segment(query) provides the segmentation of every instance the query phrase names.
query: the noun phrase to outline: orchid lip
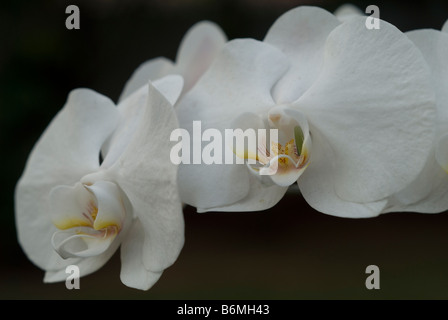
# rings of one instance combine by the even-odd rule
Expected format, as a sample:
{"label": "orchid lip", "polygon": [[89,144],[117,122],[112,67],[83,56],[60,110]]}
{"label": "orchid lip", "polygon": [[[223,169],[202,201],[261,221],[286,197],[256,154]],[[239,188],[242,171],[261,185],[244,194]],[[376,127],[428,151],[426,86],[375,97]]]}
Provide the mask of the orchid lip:
{"label": "orchid lip", "polygon": [[303,114],[285,105],[273,107],[267,114],[265,125],[275,128],[276,135],[268,138],[264,134],[257,140],[257,154],[249,153],[247,149],[236,153],[242,156],[245,160],[250,172],[256,175],[266,175],[270,176],[272,181],[280,186],[288,186],[292,184],[297,180],[307,167],[310,160],[311,138],[307,121]]}
{"label": "orchid lip", "polygon": [[276,147],[271,148],[271,152],[266,150],[265,157],[260,157],[256,160],[260,161],[255,165],[247,164],[251,172],[260,175],[268,175],[277,184],[281,186],[288,186],[292,184],[297,180],[307,167],[310,159],[308,149],[302,145],[300,155],[298,152],[294,139],[293,139],[287,143],[284,148],[278,143]]}
{"label": "orchid lip", "polygon": [[83,258],[100,255],[106,251],[117,235],[120,231],[115,227],[111,226],[100,230],[94,230],[88,227],[78,227],[68,230],[61,230],[54,233],[51,240],[54,248],[62,258],[66,259],[68,258],[81,257]]}
{"label": "orchid lip", "polygon": [[60,230],[55,232],[52,238],[52,244],[54,248],[63,258],[72,257],[82,257],[101,254],[107,249],[122,229],[126,213],[122,198],[122,194],[117,185],[112,182],[106,181],[97,181],[88,185],[84,183],[78,183],[73,187],[63,186],[59,186],[53,189],[50,195],[52,206],[53,223]]}

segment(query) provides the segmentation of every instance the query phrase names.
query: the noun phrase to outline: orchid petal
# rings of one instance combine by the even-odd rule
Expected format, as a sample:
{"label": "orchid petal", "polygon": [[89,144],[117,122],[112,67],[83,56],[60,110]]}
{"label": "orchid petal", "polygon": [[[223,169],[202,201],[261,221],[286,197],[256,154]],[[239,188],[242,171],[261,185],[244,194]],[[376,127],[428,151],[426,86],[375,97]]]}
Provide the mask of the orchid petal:
{"label": "orchid petal", "polygon": [[216,207],[208,210],[204,210],[198,207],[198,212],[214,211],[219,212],[236,212],[259,211],[266,210],[277,204],[283,197],[288,189],[288,187],[282,187],[272,183],[273,182],[264,182],[264,177],[250,174],[248,179],[250,187],[249,192],[244,198],[232,204]]}
{"label": "orchid petal", "polygon": [[333,172],[338,170],[334,160],[334,154],[332,148],[316,128],[311,127],[313,142],[312,151],[312,159],[309,165],[305,171],[301,176],[297,183],[302,194],[307,203],[316,210],[323,213],[335,216],[349,218],[365,218],[378,216],[386,205],[387,201],[381,201],[366,203],[357,203],[344,200],[337,195],[334,188],[334,177]]}
{"label": "orchid petal", "polygon": [[[246,166],[241,164],[237,165],[213,164],[208,165],[202,164],[180,164],[178,181],[179,187],[179,192],[183,203],[194,206],[201,212],[214,211],[221,207],[238,201],[247,196],[250,190],[249,173]],[[219,184],[219,189],[216,185]]]}
{"label": "orchid petal", "polygon": [[431,71],[431,87],[435,90],[437,103],[437,118],[436,120],[439,131],[445,129],[448,121],[448,62],[446,58],[446,55],[448,51],[448,34],[430,29],[423,29],[405,33],[408,37],[418,48],[423,55]]}
{"label": "orchid petal", "polygon": [[334,15],[341,21],[344,22],[353,17],[360,16],[364,15],[364,12],[361,11],[360,8],[352,4],[348,3],[347,3],[340,6],[334,11]]}
{"label": "orchid petal", "polygon": [[[119,104],[117,108],[121,116],[121,122],[102,148],[102,152],[105,157],[101,166],[103,168],[109,168],[116,162],[125,150],[132,138],[145,111],[147,107],[148,93],[148,82],[146,85],[141,87],[130,95]],[[153,85],[173,106],[179,97],[182,90],[183,80],[180,76],[174,75],[170,75],[162,78],[153,82]]]}
{"label": "orchid petal", "polygon": [[222,129],[228,128],[229,123],[235,116],[244,112],[254,112],[266,110],[275,104],[270,93],[274,85],[287,69],[289,65],[285,56],[280,51],[269,45],[252,39],[239,39],[228,42],[210,68],[193,89],[184,96],[177,107],[178,116],[181,128],[191,128],[193,120],[201,120],[203,129],[211,128]]}
{"label": "orchid petal", "polygon": [[170,161],[170,150],[172,146],[170,142],[170,133],[179,126],[172,106],[153,85],[149,82],[147,105],[131,141],[118,160],[106,172],[113,178],[126,194],[133,209],[135,217],[140,220],[145,231],[145,237],[142,255],[145,267],[152,272],[161,272],[175,261],[184,243],[184,224],[181,205],[177,189],[177,166]]}
{"label": "orchid petal", "polygon": [[127,82],[123,91],[119,99],[119,103],[141,87],[146,85],[148,81],[154,81],[170,74],[180,74],[185,80],[184,93],[192,88],[197,81],[207,69],[226,42],[227,38],[218,25],[209,21],[201,21],[190,28],[183,38],[178,51],[175,63],[163,57],[152,59],[140,65],[134,72]]}
{"label": "orchid petal", "polygon": [[127,98],[136,91],[142,87],[147,85],[148,81],[153,81],[163,77],[169,74],[174,73],[174,64],[169,60],[163,57],[152,59],[141,64],[133,73],[130,78],[126,83],[118,101],[121,102]]}
{"label": "orchid petal", "polygon": [[170,104],[174,106],[181,94],[184,85],[184,81],[182,77],[178,75],[169,75],[154,81],[153,86],[167,99]]}
{"label": "orchid petal", "polygon": [[190,90],[209,67],[227,41],[226,35],[223,32],[215,23],[208,21],[201,21],[189,29],[182,41],[179,48],[176,59],[176,73],[181,74],[185,79],[184,93]]}
{"label": "orchid petal", "polygon": [[39,267],[46,270],[55,270],[58,266],[71,263],[68,261],[63,261],[51,246],[51,237],[57,230],[53,224],[50,215],[49,195],[52,188],[59,185],[73,185],[84,175],[99,168],[99,152],[102,144],[118,123],[118,114],[113,103],[107,98],[90,90],[84,89],[78,89],[71,92],[65,106],[52,121],[36,144],[28,160],[23,174],[18,183],[15,194],[16,214],[16,223],[19,241],[27,256]]}
{"label": "orchid petal", "polygon": [[120,103],[117,107],[120,117],[120,122],[116,129],[106,141],[103,146],[101,152],[103,156],[103,161],[100,168],[106,169],[111,167],[117,161],[128,145],[136,130],[138,124],[145,109],[147,98],[147,86],[143,86],[134,92]]}
{"label": "orchid petal", "polygon": [[414,182],[402,191],[390,198],[387,208],[384,209],[383,213],[394,212],[408,212],[431,213],[439,213],[448,210],[448,174],[444,170],[437,162],[432,152],[424,168]]}
{"label": "orchid petal", "polygon": [[444,24],[441,30],[443,32],[447,32],[448,34],[448,19]]}
{"label": "orchid petal", "polygon": [[120,277],[122,282],[126,285],[130,287],[142,290],[147,290],[155,284],[162,274],[162,272],[153,272],[146,269],[143,260],[142,253],[144,250],[145,232],[141,224],[139,219],[135,219],[127,237],[122,241],[120,254],[121,258],[121,266]]}
{"label": "orchid petal", "polygon": [[276,85],[273,92],[274,99],[278,104],[287,103],[294,101],[304,93],[312,84],[316,79],[323,65],[324,49],[324,45],[328,36],[333,29],[340,24],[340,21],[330,13],[321,8],[313,7],[301,6],[287,12],[278,18],[269,30],[263,42],[271,44],[282,51],[292,62],[292,67]]}
{"label": "orchid petal", "polygon": [[[436,161],[438,156],[437,151],[442,149],[436,149],[436,139],[432,144],[426,163],[422,170],[414,181],[403,190],[394,195],[390,200],[387,212],[400,211],[415,211],[425,213],[434,213],[443,211],[448,209],[448,197],[442,196],[447,193],[446,188],[448,177]],[[441,133],[445,128],[448,121],[448,64],[446,60],[446,54],[448,51],[448,35],[439,31],[427,29],[423,29],[406,33],[408,38],[415,43],[422,53],[430,68],[431,72],[431,84],[434,89],[436,94],[437,104],[436,137],[440,137]]]}
{"label": "orchid petal", "polygon": [[382,20],[380,30],[369,30],[364,26],[365,18],[354,18],[335,29],[330,35],[325,45],[325,62],[322,71],[313,86],[295,103],[294,107],[306,114],[310,125],[315,127],[327,141],[333,151],[334,170],[328,173],[334,189],[339,197],[351,202],[366,203],[379,201],[399,191],[415,179],[418,173],[422,169],[432,142],[435,111],[434,95],[429,82],[429,70],[417,48],[397,28]]}

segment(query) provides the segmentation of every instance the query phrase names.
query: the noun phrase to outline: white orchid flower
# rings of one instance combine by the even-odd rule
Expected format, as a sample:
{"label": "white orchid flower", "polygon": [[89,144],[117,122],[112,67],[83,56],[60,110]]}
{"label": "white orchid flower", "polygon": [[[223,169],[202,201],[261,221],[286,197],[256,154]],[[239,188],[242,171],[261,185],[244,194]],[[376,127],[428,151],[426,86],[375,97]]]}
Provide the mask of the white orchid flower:
{"label": "white orchid flower", "polygon": [[[30,260],[45,271],[44,282],[64,281],[67,276],[64,269],[69,265],[78,265],[81,277],[101,268],[121,245],[121,280],[127,286],[145,290],[150,288],[159,278],[164,270],[175,261],[184,243],[184,226],[182,210],[176,184],[177,168],[169,160],[169,134],[178,126],[172,105],[181,92],[182,80],[177,76],[171,76],[141,88],[120,103],[117,108],[108,98],[88,89],[78,89],[71,92],[65,105],[49,125],[32,150],[23,174],[18,183],[15,196],[16,210],[16,222],[19,242]],[[100,150],[104,142],[114,131],[120,133],[115,135],[104,161],[100,163]],[[138,119],[127,115],[130,114],[138,115]]]}
{"label": "white orchid flower", "polygon": [[183,93],[189,91],[207,69],[227,41],[226,36],[219,26],[212,22],[208,21],[201,21],[192,26],[187,32],[182,40],[178,50],[175,63],[164,57],[155,58],[145,62],[136,69],[126,84],[119,101],[124,99],[137,89],[146,84],[148,80],[154,81],[170,74],[174,74],[181,75],[184,80]]}
{"label": "white orchid flower", "polygon": [[441,30],[443,32],[444,32],[448,33],[448,19],[444,24]]}
{"label": "white orchid flower", "polygon": [[448,64],[446,60],[448,53],[448,35],[447,33],[429,29],[423,29],[405,33],[412,40],[421,51],[427,62],[431,70],[431,86],[435,89],[437,103],[436,134],[431,146],[426,163],[416,179],[407,187],[390,198],[388,206],[384,212],[401,211],[408,211],[424,213],[436,213],[444,211],[448,209],[448,131],[447,127],[448,119]]}
{"label": "white orchid flower", "polygon": [[[261,175],[249,165],[195,164],[181,164],[179,170],[179,188],[182,201],[195,207],[200,211],[252,211],[266,209],[276,204],[283,196],[290,184],[296,181],[304,198],[318,211],[342,217],[371,217],[380,214],[387,202],[387,197],[404,188],[414,179],[423,166],[434,135],[433,125],[435,113],[434,93],[429,82],[429,69],[419,51],[407,37],[391,24],[381,21],[381,30],[368,30],[365,26],[365,18],[353,18],[344,23],[323,9],[311,7],[299,7],[284,14],[272,26],[263,42],[247,39],[238,39],[229,42],[195,86],[178,103],[177,110],[180,126],[191,134],[193,121],[201,121],[203,131],[213,128],[223,132],[228,129],[278,129],[279,156],[288,163],[274,175]],[[269,148],[261,138],[257,149],[264,150]],[[268,162],[259,161],[259,167]]]}

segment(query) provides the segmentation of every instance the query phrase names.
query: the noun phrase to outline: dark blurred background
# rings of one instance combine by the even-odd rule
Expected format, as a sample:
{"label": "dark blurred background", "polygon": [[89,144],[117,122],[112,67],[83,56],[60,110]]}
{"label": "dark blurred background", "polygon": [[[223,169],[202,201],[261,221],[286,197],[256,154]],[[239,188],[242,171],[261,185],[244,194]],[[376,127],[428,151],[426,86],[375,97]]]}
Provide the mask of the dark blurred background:
{"label": "dark blurred background", "polygon": [[[147,292],[127,288],[119,280],[120,261],[117,254],[98,272],[81,279],[81,290],[67,290],[64,283],[42,284],[43,273],[26,258],[16,240],[13,197],[15,184],[20,176],[31,148],[58,110],[63,106],[69,92],[77,87],[88,87],[116,100],[129,76],[139,64],[151,58],[163,56],[173,59],[184,33],[196,22],[206,19],[218,23],[230,39],[248,37],[261,40],[274,20],[287,10],[300,5],[317,5],[332,12],[345,2],[341,1],[256,0],[224,1],[187,0],[129,1],[106,0],[66,1],[57,0],[39,1],[1,1],[0,8],[0,141],[1,153],[0,234],[0,299],[303,299],[448,299],[448,217],[446,213],[431,215],[412,213],[396,213],[365,220],[335,218],[315,211],[298,195],[288,194],[275,208],[259,213],[220,213],[198,214],[190,206],[185,209],[186,231],[185,247],[176,263],[166,271],[156,285]],[[380,17],[394,24],[402,31],[424,28],[440,29],[448,16],[448,3],[444,1],[415,1],[411,4],[400,1],[351,1],[364,11],[370,3],[380,7]],[[71,3],[80,8],[81,30],[67,30],[65,9]],[[367,290],[365,268],[373,264],[380,268],[381,290]]]}

